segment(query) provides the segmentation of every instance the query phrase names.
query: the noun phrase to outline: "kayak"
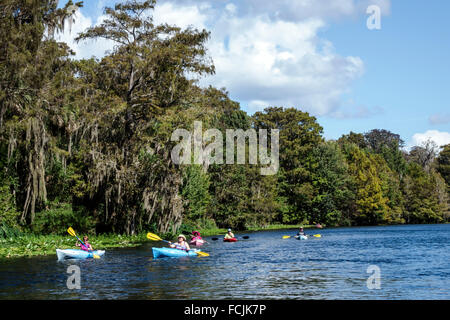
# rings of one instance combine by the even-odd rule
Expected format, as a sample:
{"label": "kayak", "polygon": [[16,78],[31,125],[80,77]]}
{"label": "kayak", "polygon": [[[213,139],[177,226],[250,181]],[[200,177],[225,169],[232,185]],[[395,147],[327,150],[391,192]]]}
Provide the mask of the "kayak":
{"label": "kayak", "polygon": [[226,242],[235,242],[238,240],[235,238],[224,238],[223,241]]}
{"label": "kayak", "polygon": [[165,257],[181,257],[192,256],[196,256],[198,255],[194,252],[198,251],[200,251],[196,249],[188,251],[172,248],[157,248],[153,247],[152,250],[154,259]]}
{"label": "kayak", "polygon": [[90,252],[85,251],[80,249],[56,249],[56,253],[58,258],[58,260],[71,259],[84,259],[93,258],[94,254],[99,256],[103,256],[105,252],[104,250],[97,250]]}
{"label": "kayak", "polygon": [[191,241],[190,240],[189,244],[195,246],[200,246],[204,244],[204,240],[200,239],[195,239],[197,240]]}
{"label": "kayak", "polygon": [[298,240],[306,240],[309,238],[305,235],[301,235],[300,236],[296,236],[294,237]]}

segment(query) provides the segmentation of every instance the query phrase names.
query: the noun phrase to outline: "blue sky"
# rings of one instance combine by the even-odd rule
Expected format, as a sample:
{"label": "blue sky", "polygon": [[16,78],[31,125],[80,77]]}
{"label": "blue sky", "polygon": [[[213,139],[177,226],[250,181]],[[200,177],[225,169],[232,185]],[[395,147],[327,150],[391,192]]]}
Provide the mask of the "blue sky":
{"label": "blue sky", "polygon": [[[328,137],[337,137],[344,131],[353,130],[358,133],[371,128],[384,128],[400,134],[406,140],[410,140],[415,133],[431,130],[449,131],[450,127],[448,116],[450,112],[450,24],[448,18],[450,7],[450,1],[414,1],[399,0],[391,2],[391,15],[382,18],[381,30],[370,30],[364,28],[365,18],[333,24],[323,34],[334,43],[337,51],[344,55],[351,54],[361,57],[365,65],[365,74],[352,84],[351,95],[356,101],[372,106],[379,106],[384,110],[380,114],[364,119],[334,119],[321,116],[320,121],[325,128],[325,132]],[[447,117],[447,122],[436,124],[430,123],[430,117],[436,115]]]}
{"label": "blue sky", "polygon": [[[386,129],[399,134],[409,146],[423,142],[429,137],[439,144],[450,143],[450,23],[448,17],[450,1],[400,0],[280,0],[276,1],[262,0],[159,0],[154,15],[155,22],[166,22],[184,27],[191,25],[211,31],[211,39],[208,44],[210,54],[216,66],[216,76],[201,80],[201,84],[227,88],[232,99],[239,101],[243,110],[252,113],[270,105],[296,107],[318,117],[326,138],[335,139],[350,132],[366,132],[372,129]],[[63,35],[62,39],[69,42],[73,34],[101,21],[104,5],[113,6],[114,0],[85,1],[72,33]],[[70,45],[77,51],[77,58],[102,55],[105,49],[112,49],[112,44],[104,41]],[[369,4],[380,6],[381,14],[381,30],[369,30],[365,24],[369,16],[365,11]]]}

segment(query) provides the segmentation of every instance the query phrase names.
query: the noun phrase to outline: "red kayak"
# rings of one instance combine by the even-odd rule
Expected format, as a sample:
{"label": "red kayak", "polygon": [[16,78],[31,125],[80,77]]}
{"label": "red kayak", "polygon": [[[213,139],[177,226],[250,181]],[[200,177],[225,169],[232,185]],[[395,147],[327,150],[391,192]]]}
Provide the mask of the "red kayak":
{"label": "red kayak", "polygon": [[223,241],[226,242],[235,242],[238,240],[235,238],[228,238],[227,240],[225,237]]}

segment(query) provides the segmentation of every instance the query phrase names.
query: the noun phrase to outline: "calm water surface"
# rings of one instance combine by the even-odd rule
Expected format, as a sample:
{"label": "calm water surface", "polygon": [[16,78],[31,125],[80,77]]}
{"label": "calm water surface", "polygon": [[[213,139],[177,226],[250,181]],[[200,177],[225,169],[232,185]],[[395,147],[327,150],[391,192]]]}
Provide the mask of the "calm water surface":
{"label": "calm water surface", "polygon": [[[372,227],[305,230],[311,234],[320,233],[323,237],[300,241],[292,238],[283,240],[282,235],[294,235],[296,230],[271,231],[240,234],[241,241],[234,243],[225,243],[205,238],[210,242],[201,249],[209,253],[211,257],[169,258],[153,260],[150,246],[163,247],[165,243],[153,242],[138,248],[108,250],[101,260],[77,260],[58,262],[54,256],[0,260],[0,299],[450,299],[450,225],[416,225],[407,226]],[[66,284],[68,274],[67,269],[72,263],[81,267],[81,290],[68,290]],[[371,265],[377,265],[381,271],[381,289],[369,290],[366,282],[370,275],[366,269]],[[243,235],[251,236],[248,240],[242,240]]]}

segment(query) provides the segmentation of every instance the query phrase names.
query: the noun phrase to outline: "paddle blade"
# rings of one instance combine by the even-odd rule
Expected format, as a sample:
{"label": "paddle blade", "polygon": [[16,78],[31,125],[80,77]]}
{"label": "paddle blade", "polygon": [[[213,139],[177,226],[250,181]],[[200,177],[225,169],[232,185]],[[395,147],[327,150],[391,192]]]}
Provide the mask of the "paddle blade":
{"label": "paddle blade", "polygon": [[241,238],[245,239],[249,239],[249,236],[244,236]]}
{"label": "paddle blade", "polygon": [[319,238],[322,236],[319,234],[317,234],[312,236]]}
{"label": "paddle blade", "polygon": [[284,236],[281,238],[286,239],[290,238],[290,236]]}
{"label": "paddle blade", "polygon": [[148,239],[154,241],[162,241],[162,239],[158,236],[157,235],[152,233],[148,233],[147,236]]}
{"label": "paddle blade", "polygon": [[68,233],[72,236],[76,236],[76,234],[72,227],[69,227],[67,231],[68,231]]}
{"label": "paddle blade", "polygon": [[99,256],[95,254],[93,254],[93,258],[96,259],[100,259],[100,256]]}
{"label": "paddle blade", "polygon": [[208,253],[199,251],[196,251],[196,253],[199,257],[200,256],[208,257],[210,255]]}
{"label": "paddle blade", "polygon": [[211,239],[214,241],[219,240],[217,239],[219,238],[215,237]]}

